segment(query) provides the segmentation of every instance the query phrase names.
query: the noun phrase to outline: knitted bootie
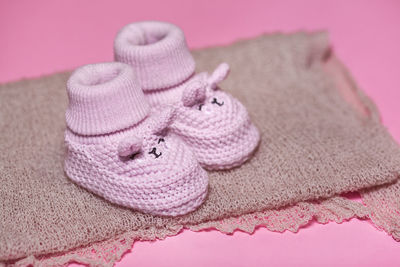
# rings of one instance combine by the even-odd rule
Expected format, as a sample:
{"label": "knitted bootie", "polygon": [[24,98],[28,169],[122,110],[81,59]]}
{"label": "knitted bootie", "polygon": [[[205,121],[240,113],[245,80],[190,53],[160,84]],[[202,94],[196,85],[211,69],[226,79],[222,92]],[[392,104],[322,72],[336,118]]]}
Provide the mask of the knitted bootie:
{"label": "knitted bootie", "polygon": [[258,130],[252,123],[244,106],[237,100],[229,94],[220,90],[217,83],[225,79],[229,71],[229,66],[223,63],[210,75],[206,73],[195,74],[195,63],[187,47],[184,35],[181,29],[174,25],[161,22],[149,21],[130,24],[124,27],[118,34],[115,40],[114,46],[115,60],[131,65],[139,79],[146,97],[153,109],[157,109],[162,104],[173,104],[177,110],[176,118],[170,127],[185,140],[194,151],[198,160],[203,167],[213,170],[233,168],[240,165],[250,157],[257,146],[260,138]]}
{"label": "knitted bootie", "polygon": [[174,116],[174,109],[163,110],[162,114],[150,114],[149,106],[141,90],[135,81],[131,67],[122,63],[113,62],[89,65],[79,68],[71,76],[67,85],[69,104],[66,114],[67,129],[65,135],[67,150],[65,162],[65,172],[76,183],[114,203],[152,214],[173,216],[185,214],[197,208],[204,200],[207,192],[208,180],[207,174],[199,165],[194,155],[182,140],[167,128]]}

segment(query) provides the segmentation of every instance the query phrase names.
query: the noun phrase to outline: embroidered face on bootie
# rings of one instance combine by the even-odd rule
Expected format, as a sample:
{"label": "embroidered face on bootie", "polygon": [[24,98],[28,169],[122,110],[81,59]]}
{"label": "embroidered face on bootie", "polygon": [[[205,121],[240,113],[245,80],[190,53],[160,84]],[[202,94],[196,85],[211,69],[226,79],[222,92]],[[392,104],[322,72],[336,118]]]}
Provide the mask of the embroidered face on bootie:
{"label": "embroidered face on bootie", "polygon": [[159,109],[162,105],[169,104],[176,108],[176,118],[170,128],[185,140],[193,150],[198,160],[203,167],[212,170],[229,169],[240,165],[250,157],[258,145],[260,138],[259,132],[251,121],[246,109],[238,100],[218,87],[218,83],[225,79],[229,72],[229,64],[223,63],[211,74],[203,73],[195,74],[195,63],[187,47],[183,32],[177,26],[167,23],[152,21],[129,24],[124,27],[116,37],[114,45],[115,59],[131,65],[139,79],[146,97],[153,110]]}
{"label": "embroidered face on bootie", "polygon": [[102,63],[82,67],[76,70],[69,79],[67,89],[70,102],[66,113],[67,127],[65,138],[67,149],[67,153],[65,161],[65,170],[68,176],[78,184],[114,203],[156,215],[175,216],[185,214],[196,209],[204,200],[207,194],[208,180],[207,174],[199,165],[193,153],[179,137],[168,129],[175,115],[175,109],[171,108],[164,109],[159,113],[150,113],[148,104],[141,90],[133,78],[133,72],[129,66],[121,63]]}
{"label": "embroidered face on bootie", "polygon": [[245,107],[236,99],[229,94],[224,92],[217,86],[217,82],[223,81],[229,72],[229,66],[223,62],[211,75],[204,73],[200,73],[183,85],[184,86],[181,102],[176,104],[177,110],[177,115],[171,128],[187,142],[195,152],[197,158],[203,167],[211,170],[226,169],[235,167],[240,165],[248,159],[252,154],[259,142],[260,137],[257,129],[252,123]]}

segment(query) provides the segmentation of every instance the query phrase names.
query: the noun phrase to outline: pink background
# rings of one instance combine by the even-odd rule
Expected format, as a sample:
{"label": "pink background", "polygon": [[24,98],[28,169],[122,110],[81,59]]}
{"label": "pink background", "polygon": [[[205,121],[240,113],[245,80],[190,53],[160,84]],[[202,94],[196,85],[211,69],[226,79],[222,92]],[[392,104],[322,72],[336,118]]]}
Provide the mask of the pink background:
{"label": "pink background", "polygon": [[[347,0],[335,1],[232,1],[227,0],[177,1],[156,1],[152,0],[132,1],[81,1],[76,0],[54,1],[32,1],[0,0],[0,83],[27,77],[33,77],[73,68],[83,64],[112,60],[112,41],[119,28],[132,21],[154,19],[176,23],[185,30],[190,48],[228,44],[239,38],[249,38],[266,32],[323,29],[329,30],[336,53],[351,70],[357,82],[377,104],[382,114],[383,121],[397,141],[400,141],[400,107],[398,103],[400,98],[400,52],[400,1],[351,1]],[[400,266],[400,244],[365,221],[352,220],[341,225],[333,223],[322,225],[312,223],[298,233],[274,233],[261,228],[251,235],[239,232],[232,235],[225,235],[215,231],[197,233],[185,231],[178,236],[155,242],[137,242],[131,252],[126,254],[118,266],[294,266]]]}

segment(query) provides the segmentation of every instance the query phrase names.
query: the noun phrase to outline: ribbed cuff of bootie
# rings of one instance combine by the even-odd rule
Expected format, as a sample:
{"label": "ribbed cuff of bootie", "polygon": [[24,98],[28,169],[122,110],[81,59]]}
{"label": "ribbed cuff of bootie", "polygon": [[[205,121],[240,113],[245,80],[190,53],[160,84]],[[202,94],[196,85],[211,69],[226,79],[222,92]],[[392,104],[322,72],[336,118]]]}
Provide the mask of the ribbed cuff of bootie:
{"label": "ribbed cuff of bootie", "polygon": [[67,91],[69,99],[69,104],[66,113],[66,122],[69,129],[76,134],[85,135],[97,135],[110,133],[124,129],[134,125],[144,119],[149,114],[149,106],[139,85],[135,79],[132,68],[128,65],[122,63],[110,62],[87,65],[79,68],[72,74],[67,83]]}
{"label": "ribbed cuff of bootie", "polygon": [[115,60],[126,63],[132,66],[139,80],[143,90],[147,91],[171,87],[177,85],[190,77],[195,72],[195,62],[187,46],[183,31],[178,27],[172,24],[154,21],[147,21],[143,22],[133,23],[122,28],[116,37],[114,44],[114,48]]}

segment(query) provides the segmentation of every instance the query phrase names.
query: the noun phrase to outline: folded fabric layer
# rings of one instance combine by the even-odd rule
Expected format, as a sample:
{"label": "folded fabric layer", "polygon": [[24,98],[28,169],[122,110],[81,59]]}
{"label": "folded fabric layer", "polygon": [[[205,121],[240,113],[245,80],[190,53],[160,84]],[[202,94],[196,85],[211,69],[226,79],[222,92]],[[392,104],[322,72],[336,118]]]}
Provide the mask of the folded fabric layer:
{"label": "folded fabric layer", "polygon": [[[231,65],[231,76],[220,87],[226,88],[246,106],[252,119],[261,132],[262,141],[253,159],[239,168],[222,172],[210,172],[210,192],[205,204],[193,213],[173,219],[147,215],[112,205],[73,184],[64,175],[62,165],[64,154],[63,137],[66,102],[65,85],[68,73],[58,74],[38,79],[22,81],[0,86],[0,144],[2,151],[0,158],[0,215],[0,261],[15,261],[20,259],[19,263],[64,263],[71,260],[106,265],[112,264],[136,239],[155,239],[175,234],[184,227],[196,230],[212,227],[228,232],[241,227],[250,232],[258,225],[263,225],[272,230],[295,230],[313,217],[323,223],[330,220],[340,221],[353,217],[373,217],[365,206],[337,197],[321,202],[302,202],[330,197],[344,192],[355,191],[394,182],[400,174],[400,149],[377,119],[372,119],[373,111],[361,114],[346,101],[331,77],[324,69],[324,61],[330,56],[329,43],[325,34],[309,34],[300,33],[289,35],[268,35],[252,40],[239,42],[230,46],[213,48],[195,52],[195,59],[199,70],[212,70],[223,60]],[[375,213],[376,221],[386,221],[387,217]],[[66,254],[52,253],[69,251],[82,246],[89,246]],[[385,192],[385,199],[391,199],[394,194]],[[363,198],[368,199],[368,191],[364,191]],[[394,229],[392,224],[384,229]],[[268,211],[280,207],[279,211]]]}

